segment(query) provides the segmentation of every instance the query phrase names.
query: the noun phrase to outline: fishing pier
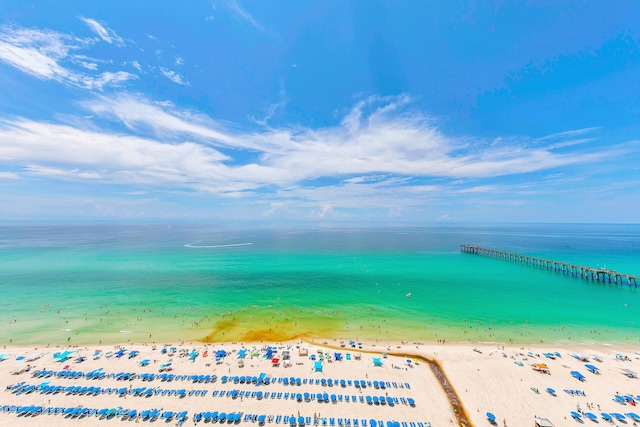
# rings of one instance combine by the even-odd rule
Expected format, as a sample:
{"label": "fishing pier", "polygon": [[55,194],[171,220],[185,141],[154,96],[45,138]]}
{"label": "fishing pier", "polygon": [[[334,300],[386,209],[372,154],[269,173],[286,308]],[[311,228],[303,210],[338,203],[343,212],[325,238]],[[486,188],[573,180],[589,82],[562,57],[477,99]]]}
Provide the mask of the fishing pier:
{"label": "fishing pier", "polygon": [[465,253],[475,254],[508,261],[515,262],[531,266],[561,273],[579,278],[601,282],[632,286],[637,287],[640,280],[640,276],[629,275],[604,268],[594,268],[546,259],[490,249],[472,245],[461,245],[461,251]]}

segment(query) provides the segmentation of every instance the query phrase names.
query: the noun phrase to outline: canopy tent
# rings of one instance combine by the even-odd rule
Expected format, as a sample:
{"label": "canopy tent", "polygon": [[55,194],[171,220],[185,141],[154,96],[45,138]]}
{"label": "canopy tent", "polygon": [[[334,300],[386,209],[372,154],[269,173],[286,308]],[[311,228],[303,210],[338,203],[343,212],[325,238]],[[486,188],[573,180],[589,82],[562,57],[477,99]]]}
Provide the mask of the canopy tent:
{"label": "canopy tent", "polygon": [[591,372],[593,373],[597,373],[599,370],[599,368],[595,366],[590,364],[586,364],[585,367],[587,369]]}
{"label": "canopy tent", "polygon": [[322,363],[318,361],[317,360],[314,364],[314,371],[317,372],[322,372]]}
{"label": "canopy tent", "polygon": [[625,368],[620,370],[624,373],[623,374],[630,378],[636,378],[637,376],[637,375],[634,371]]}
{"label": "canopy tent", "polygon": [[247,353],[247,351],[246,349],[242,349],[238,352],[237,357],[240,358],[245,358]]}
{"label": "canopy tent", "polygon": [[57,360],[59,362],[63,362],[70,358],[73,351],[65,351],[63,352],[57,352],[53,354],[53,358]]}
{"label": "canopy tent", "polygon": [[273,358],[272,361],[271,360],[273,366],[277,366],[278,365],[280,361],[279,358]]}
{"label": "canopy tent", "polygon": [[549,372],[549,369],[547,365],[546,364],[538,363],[532,365],[532,369],[540,372],[545,373]]}
{"label": "canopy tent", "polygon": [[375,366],[383,366],[382,362],[380,358],[373,358],[374,367]]}
{"label": "canopy tent", "polygon": [[570,374],[575,378],[581,381],[585,381],[585,377],[580,372],[576,371],[571,371]]}
{"label": "canopy tent", "polygon": [[535,417],[535,426],[538,427],[555,427],[553,423],[549,420],[546,418]]}

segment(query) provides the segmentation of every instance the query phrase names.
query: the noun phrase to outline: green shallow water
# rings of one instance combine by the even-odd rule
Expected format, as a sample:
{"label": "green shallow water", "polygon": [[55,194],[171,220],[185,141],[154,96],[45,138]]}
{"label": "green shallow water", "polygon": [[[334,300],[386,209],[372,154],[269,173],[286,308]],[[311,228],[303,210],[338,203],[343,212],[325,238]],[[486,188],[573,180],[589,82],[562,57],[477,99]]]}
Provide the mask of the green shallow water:
{"label": "green shallow water", "polygon": [[513,263],[459,252],[459,244],[468,243],[492,248],[640,275],[640,226],[588,225],[540,225],[374,228],[362,229],[338,228],[288,230],[274,229],[230,229],[212,225],[158,225],[152,224],[60,225],[6,224],[0,227],[0,288],[1,294],[0,343],[92,343],[191,340],[226,341],[284,340],[302,336],[332,338],[424,341],[442,339],[452,341],[640,343],[640,296],[637,288],[591,282]]}

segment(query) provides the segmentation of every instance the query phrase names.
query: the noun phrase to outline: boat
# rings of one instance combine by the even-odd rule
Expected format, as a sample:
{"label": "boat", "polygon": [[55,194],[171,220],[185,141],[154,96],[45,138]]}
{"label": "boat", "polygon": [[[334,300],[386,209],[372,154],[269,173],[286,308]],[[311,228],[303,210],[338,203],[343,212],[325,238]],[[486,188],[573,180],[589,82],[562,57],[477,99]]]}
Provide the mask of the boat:
{"label": "boat", "polygon": [[406,294],[406,297],[409,298],[413,295],[409,292],[409,293]]}

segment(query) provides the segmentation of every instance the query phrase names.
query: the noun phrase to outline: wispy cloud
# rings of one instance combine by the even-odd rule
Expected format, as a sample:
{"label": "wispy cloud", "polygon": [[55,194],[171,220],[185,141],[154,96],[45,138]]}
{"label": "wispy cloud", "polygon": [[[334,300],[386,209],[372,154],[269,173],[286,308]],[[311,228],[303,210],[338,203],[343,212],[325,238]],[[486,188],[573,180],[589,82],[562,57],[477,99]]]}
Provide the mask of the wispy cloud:
{"label": "wispy cloud", "polygon": [[80,59],[80,64],[84,69],[72,69],[69,65],[77,63],[82,56],[71,55],[72,51],[83,49],[91,45],[91,40],[77,38],[61,33],[49,30],[26,29],[10,26],[0,27],[0,60],[32,76],[42,80],[52,80],[57,82],[87,89],[101,89],[107,85],[120,85],[127,80],[136,79],[135,75],[123,71],[95,73],[91,74],[87,71],[97,71],[97,65],[93,62],[85,62]]}
{"label": "wispy cloud", "polygon": [[[95,183],[116,183],[130,186],[134,189],[159,188],[168,191],[184,190],[269,202],[271,215],[291,209],[306,209],[306,214],[319,218],[331,216],[338,209],[387,209],[390,216],[399,213],[398,207],[420,207],[435,199],[475,194],[498,195],[504,185],[496,181],[504,176],[511,177],[511,191],[519,177],[534,172],[552,172],[561,167],[576,167],[588,163],[594,164],[631,153],[637,156],[639,147],[635,145],[609,147],[605,150],[585,150],[564,154],[553,151],[555,140],[549,139],[549,147],[506,139],[501,142],[452,138],[442,134],[430,120],[406,108],[410,100],[406,97],[372,97],[357,104],[339,125],[321,129],[292,128],[268,129],[262,132],[235,132],[205,115],[179,109],[168,103],[152,103],[139,95],[100,96],[81,105],[95,115],[95,124],[105,119],[121,121],[139,136],[115,133],[100,129],[23,120],[5,121],[0,130],[0,163],[12,167],[16,177],[23,175],[61,180],[80,180]],[[519,191],[522,195],[533,190],[524,185]]]}
{"label": "wispy cloud", "polygon": [[178,73],[174,71],[161,67],[160,70],[163,75],[170,80],[177,84],[182,85],[189,85],[189,83]]}
{"label": "wispy cloud", "polygon": [[104,25],[93,19],[82,17],[79,18],[95,33],[105,42],[119,46],[124,46],[125,42],[123,38],[118,35],[111,29],[104,26]]}
{"label": "wispy cloud", "polygon": [[254,27],[262,32],[264,29],[262,25],[256,21],[254,17],[240,6],[236,0],[228,0],[224,3],[228,8]]}

